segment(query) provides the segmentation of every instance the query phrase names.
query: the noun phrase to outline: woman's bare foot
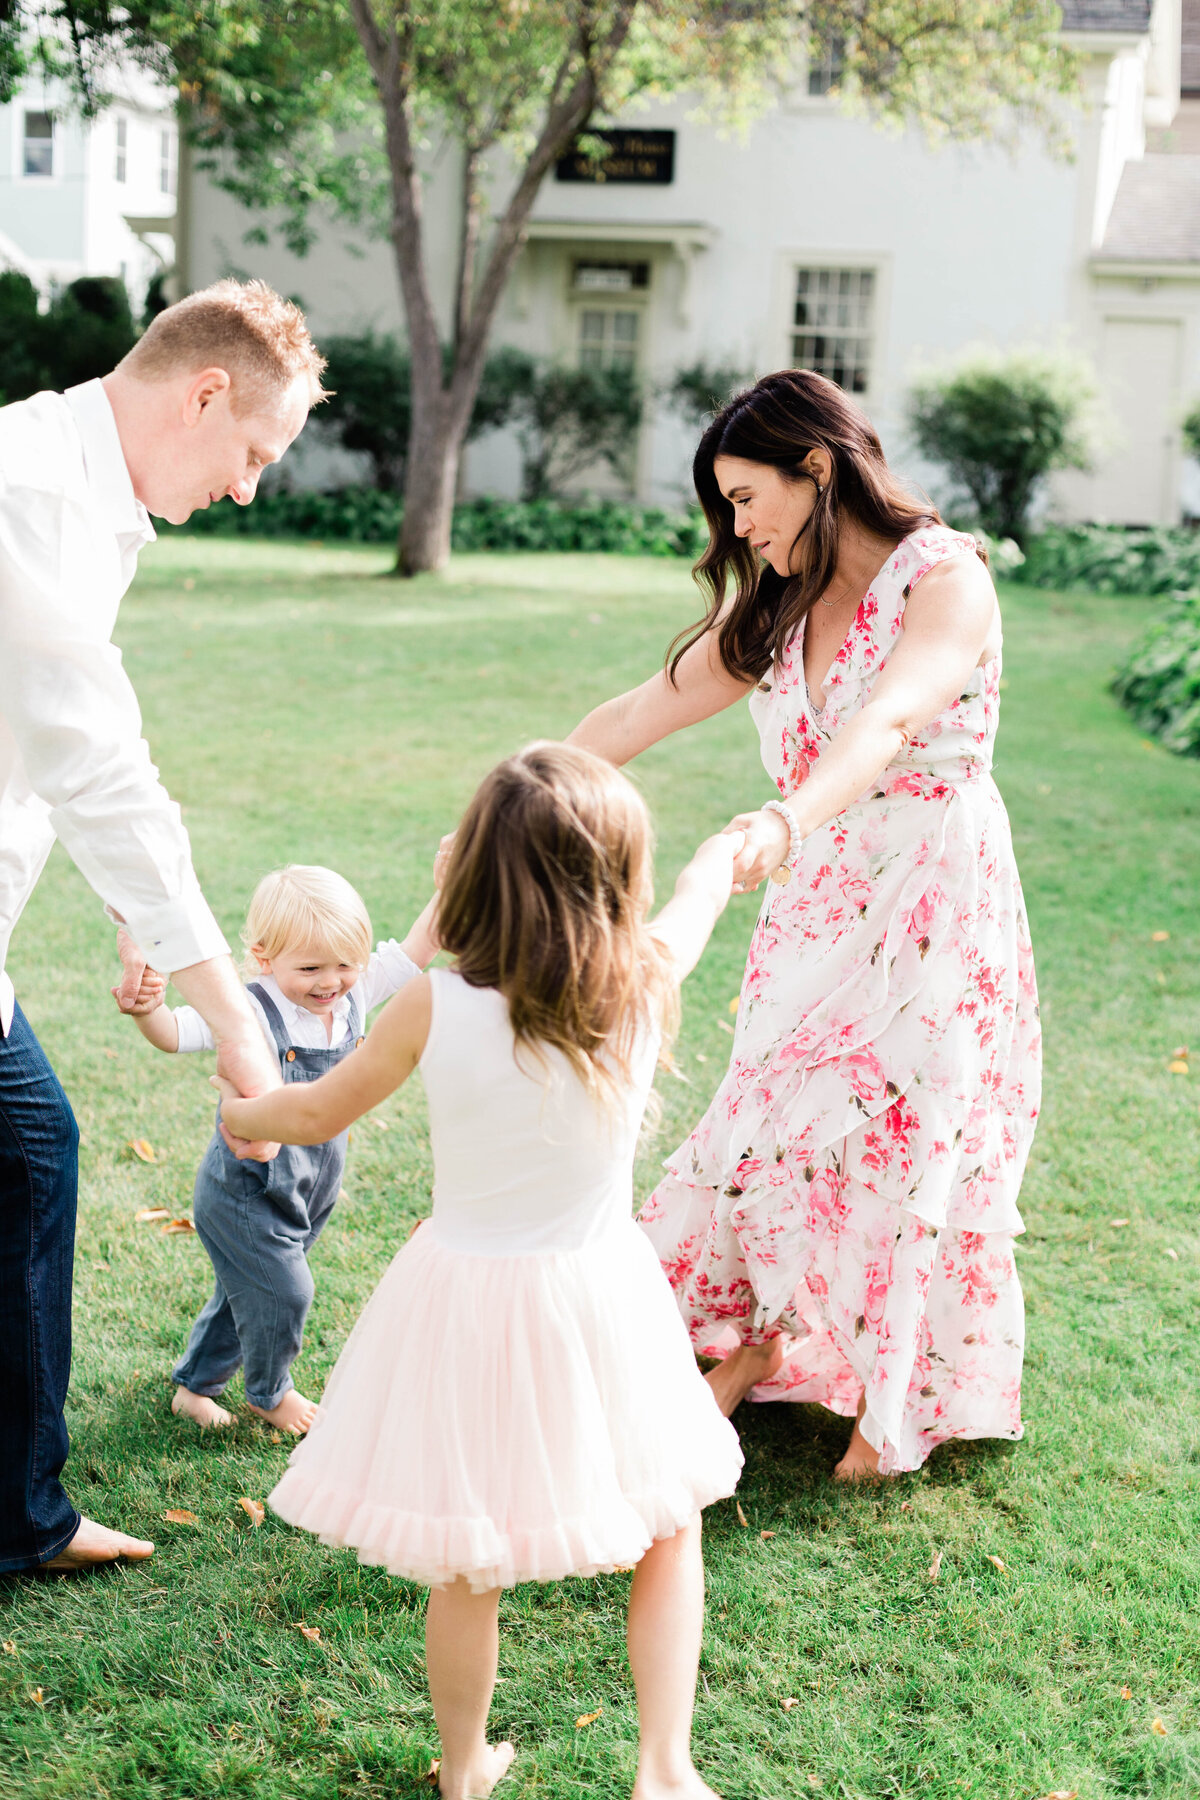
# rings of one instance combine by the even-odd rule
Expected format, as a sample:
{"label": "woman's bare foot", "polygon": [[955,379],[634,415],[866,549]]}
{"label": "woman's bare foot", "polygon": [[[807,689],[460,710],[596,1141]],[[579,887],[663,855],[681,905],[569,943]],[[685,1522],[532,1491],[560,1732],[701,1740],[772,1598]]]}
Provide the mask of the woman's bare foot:
{"label": "woman's bare foot", "polygon": [[728,1419],[753,1387],[775,1374],[783,1361],[785,1342],[780,1336],[761,1344],[739,1346],[730,1352],[719,1365],[704,1376],[713,1389],[721,1411]]}
{"label": "woman's bare foot", "polygon": [[317,1406],[293,1389],[288,1391],[276,1406],[268,1410],[259,1408],[248,1402],[251,1411],[273,1426],[297,1436],[307,1433],[316,1415]]}
{"label": "woman's bare foot", "polygon": [[704,1781],[694,1768],[675,1779],[650,1776],[639,1772],[630,1800],[721,1800],[719,1796]]}
{"label": "woman's bare foot", "polygon": [[154,1554],[154,1543],[137,1539],[105,1527],[83,1516],[76,1533],[65,1547],[51,1559],[39,1566],[46,1570],[79,1572],[122,1559],[133,1561],[145,1560]]}
{"label": "woman's bare foot", "polygon": [[485,1746],[483,1756],[469,1768],[457,1771],[449,1769],[444,1759],[439,1770],[439,1791],[444,1800],[484,1800],[507,1773],[515,1755],[515,1746],[506,1740],[498,1744]]}
{"label": "woman's bare foot", "polygon": [[860,1400],[854,1428],[846,1451],[833,1470],[834,1479],[841,1481],[871,1480],[879,1478],[879,1465],[880,1453],[869,1444],[861,1430],[861,1423],[866,1407],[865,1392]]}
{"label": "woman's bare foot", "polygon": [[171,1403],[172,1413],[176,1416],[187,1417],[203,1429],[228,1427],[234,1423],[233,1415],[210,1397],[197,1394],[180,1385],[176,1390]]}

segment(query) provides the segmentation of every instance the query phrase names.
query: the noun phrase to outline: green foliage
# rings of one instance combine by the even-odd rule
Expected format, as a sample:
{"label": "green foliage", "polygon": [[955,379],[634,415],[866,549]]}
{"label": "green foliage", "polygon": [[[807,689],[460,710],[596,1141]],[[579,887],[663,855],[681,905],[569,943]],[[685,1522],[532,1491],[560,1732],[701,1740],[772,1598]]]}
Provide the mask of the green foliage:
{"label": "green foliage", "polygon": [[664,390],[665,397],[674,410],[680,414],[688,425],[700,431],[707,427],[714,416],[737,391],[749,383],[746,373],[732,365],[707,363],[702,360],[678,370]]}
{"label": "green foliage", "polygon": [[605,462],[622,482],[631,483],[630,456],[643,410],[645,392],[635,370],[622,366],[596,367],[551,363],[536,365],[526,386],[515,394],[511,417],[523,454],[523,497],[528,500],[543,498],[563,488],[571,479],[600,462]]}
{"label": "green foliage", "polygon": [[1195,459],[1200,460],[1200,400],[1190,410],[1182,422],[1182,434],[1188,454]]}
{"label": "green foliage", "polygon": [[14,402],[44,389],[62,389],[108,373],[134,344],[137,334],[124,284],[114,277],[84,277],[76,280],[54,299],[46,313],[39,312],[36,291],[26,277],[11,271],[0,275],[0,340],[5,350],[0,365],[0,403]]}
{"label": "green foliage", "polygon": [[[454,512],[453,543],[456,550],[609,552],[628,555],[677,556],[695,560],[707,544],[707,530],[698,509],[682,515],[610,500],[566,505],[547,498],[526,503],[483,498],[458,505]],[[251,508],[222,502],[193,516],[182,532],[207,537],[299,538],[384,544],[395,539],[403,511],[397,493],[370,487],[349,487],[329,492],[280,488],[260,491]]]}
{"label": "green foliage", "polygon": [[1200,758],[1200,594],[1178,595],[1154,621],[1123,664],[1113,682],[1113,691],[1141,729],[1158,739],[1173,753]]}
{"label": "green foliage", "polygon": [[1137,529],[1114,526],[1049,527],[1030,541],[1024,565],[1016,572],[1017,578],[1036,586],[1052,588],[1083,588],[1107,594],[1164,595],[1200,586],[1200,535],[1190,530],[1165,528]]}
{"label": "green foliage", "polygon": [[1045,477],[1055,469],[1088,467],[1095,382],[1088,366],[1077,357],[1032,349],[1004,352],[974,350],[945,373],[931,373],[915,381],[909,395],[909,422],[916,446],[929,461],[943,465],[955,485],[957,499],[969,501],[986,532],[1024,544],[1029,510]]}

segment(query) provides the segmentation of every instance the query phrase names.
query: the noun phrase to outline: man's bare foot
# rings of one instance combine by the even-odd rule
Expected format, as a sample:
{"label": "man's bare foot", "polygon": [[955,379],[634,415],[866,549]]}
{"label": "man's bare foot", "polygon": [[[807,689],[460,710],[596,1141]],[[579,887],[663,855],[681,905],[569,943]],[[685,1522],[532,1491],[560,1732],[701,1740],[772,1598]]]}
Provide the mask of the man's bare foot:
{"label": "man's bare foot", "polygon": [[172,1413],[178,1417],[187,1417],[203,1429],[228,1427],[234,1423],[233,1415],[210,1397],[197,1394],[180,1385],[176,1390],[171,1403]]}
{"label": "man's bare foot", "polygon": [[784,1358],[785,1339],[779,1337],[757,1345],[741,1345],[730,1352],[719,1365],[704,1376],[713,1389],[721,1411],[728,1419],[753,1387],[776,1373]]}
{"label": "man's bare foot", "polygon": [[67,1545],[51,1559],[40,1565],[44,1570],[77,1572],[122,1559],[133,1561],[145,1560],[154,1554],[153,1542],[131,1537],[83,1517],[75,1534]]}
{"label": "man's bare foot", "polygon": [[691,1768],[674,1778],[655,1776],[639,1771],[630,1800],[721,1800],[719,1796],[704,1781],[695,1769]]}
{"label": "man's bare foot", "polygon": [[506,1740],[498,1744],[485,1746],[483,1755],[467,1769],[457,1770],[449,1769],[444,1759],[439,1770],[439,1791],[444,1800],[484,1800],[507,1773],[515,1755],[515,1746]]}
{"label": "man's bare foot", "polygon": [[288,1391],[277,1405],[269,1410],[261,1409],[248,1402],[251,1411],[277,1428],[298,1436],[307,1433],[316,1415],[317,1406],[293,1389]]}
{"label": "man's bare foot", "polygon": [[854,1481],[878,1479],[880,1453],[869,1444],[862,1432],[861,1423],[866,1407],[865,1392],[860,1400],[855,1424],[847,1450],[833,1471],[834,1479],[841,1481]]}

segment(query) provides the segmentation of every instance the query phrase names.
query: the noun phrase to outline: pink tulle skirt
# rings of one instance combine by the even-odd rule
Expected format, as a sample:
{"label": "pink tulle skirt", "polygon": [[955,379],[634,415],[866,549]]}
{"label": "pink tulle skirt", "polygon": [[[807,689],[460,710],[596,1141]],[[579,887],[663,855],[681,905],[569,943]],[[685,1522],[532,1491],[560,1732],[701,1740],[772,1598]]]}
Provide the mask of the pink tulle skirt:
{"label": "pink tulle skirt", "polygon": [[625,1221],[582,1247],[503,1257],[465,1254],[439,1242],[435,1223],[425,1224],[395,1257],[352,1332],[328,1384],[317,1418],[268,1500],[281,1518],[394,1573],[436,1587],[464,1576],[475,1591],[596,1573],[636,1563],[653,1540],[675,1534],[698,1510],[735,1490],[742,1460],[737,1438],[700,1374],[668,1283],[642,1230]]}

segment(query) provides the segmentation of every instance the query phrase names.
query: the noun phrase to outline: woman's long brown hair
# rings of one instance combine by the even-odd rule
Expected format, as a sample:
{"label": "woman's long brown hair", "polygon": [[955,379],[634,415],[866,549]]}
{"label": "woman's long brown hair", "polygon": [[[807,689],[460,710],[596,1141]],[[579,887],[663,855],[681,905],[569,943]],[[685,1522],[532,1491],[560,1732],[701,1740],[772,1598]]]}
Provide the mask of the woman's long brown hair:
{"label": "woman's long brown hair", "polygon": [[[925,499],[917,500],[889,470],[878,435],[864,412],[835,383],[809,370],[787,370],[765,376],[720,411],[700,440],[693,464],[694,484],[710,529],[710,543],[692,573],[710,600],[705,617],[679,635],[668,648],[667,664],[672,681],[683,653],[715,628],[721,662],[732,676],[755,682],[778,660],[785,644],[831,581],[837,565],[841,522],[847,519],[876,536],[896,542],[922,526],[942,523],[940,513]],[[722,455],[771,466],[791,482],[810,481],[816,495],[813,510],[793,545],[789,561],[800,564],[797,574],[782,577],[762,562],[747,540],[734,535],[734,508],[721,492],[714,473],[715,459]],[[802,464],[813,448],[828,454],[832,468],[823,492]],[[726,594],[732,573],[735,597],[726,611]]]}
{"label": "woman's long brown hair", "polygon": [[559,1050],[592,1094],[609,1101],[630,1078],[630,1060],[640,1028],[652,1021],[668,1032],[674,1024],[678,993],[667,954],[645,926],[651,891],[652,833],[645,805],[628,779],[604,760],[572,745],[539,741],[501,763],[483,779],[457,831],[439,902],[438,931],[442,946],[456,958],[457,970],[471,986],[495,988],[504,994],[518,1045],[537,1053],[548,1046]]}

